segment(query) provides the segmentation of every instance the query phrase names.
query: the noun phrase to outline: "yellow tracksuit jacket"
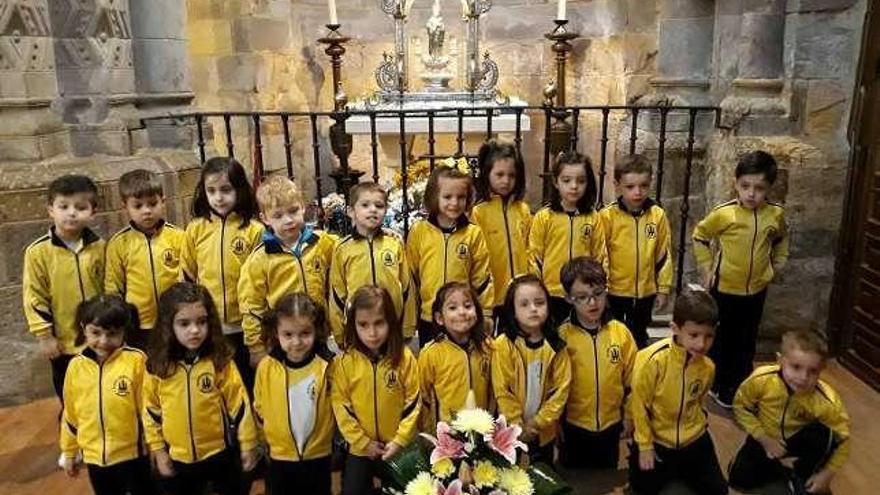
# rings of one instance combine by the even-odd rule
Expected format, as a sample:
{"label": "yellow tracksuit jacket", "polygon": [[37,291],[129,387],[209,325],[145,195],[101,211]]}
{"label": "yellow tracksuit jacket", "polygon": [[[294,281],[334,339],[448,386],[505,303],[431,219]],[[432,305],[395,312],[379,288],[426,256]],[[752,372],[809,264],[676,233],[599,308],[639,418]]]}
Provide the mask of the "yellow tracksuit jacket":
{"label": "yellow tracksuit jacket", "polygon": [[273,307],[285,295],[296,292],[305,292],[319,305],[326,307],[327,287],[328,276],[332,255],[336,242],[329,234],[306,228],[301,234],[297,245],[292,249],[287,249],[275,235],[267,229],[263,232],[262,242],[250,255],[242,267],[238,287],[238,293],[245,344],[253,351],[262,352],[265,348],[262,335],[261,319],[265,312]]}
{"label": "yellow tracksuit jacket", "polygon": [[503,334],[495,339],[492,367],[492,384],[498,406],[499,414],[503,414],[510,423],[523,425],[526,420],[524,414],[526,406],[530,363],[536,362],[540,363],[539,370],[541,387],[540,404],[533,417],[539,431],[538,445],[544,446],[555,439],[558,423],[568,400],[571,377],[571,365],[569,356],[564,346],[556,349],[545,339],[535,344],[527,342],[525,338],[517,337],[512,342],[507,335]]}
{"label": "yellow tracksuit jacket", "polygon": [[[740,205],[737,200],[731,200],[714,208],[695,228],[693,234],[694,255],[698,266],[704,273],[715,271],[715,285],[720,293],[739,295],[751,295],[761,292],[773,279],[776,272],[782,269],[789,256],[789,234],[782,206],[768,202],[756,209],[750,209]],[[711,246],[713,239],[718,241],[718,255],[713,258]]]}
{"label": "yellow tracksuit jacket", "polygon": [[440,287],[448,282],[457,281],[470,284],[477,293],[485,315],[491,316],[495,294],[489,264],[489,254],[482,231],[478,226],[470,223],[463,215],[454,229],[445,232],[432,219],[418,222],[410,230],[406,243],[407,253],[415,280],[419,288],[419,298],[421,302],[420,319],[426,321],[433,321],[431,311],[435,296]]}
{"label": "yellow tracksuit jacket", "polygon": [[636,358],[630,409],[634,425],[634,439],[640,451],[654,450],[654,442],[671,449],[681,449],[701,437],[706,431],[708,414],[703,407],[703,402],[714,378],[714,363],[706,356],[693,357],[671,337],[659,341],[640,351]]}
{"label": "yellow tracksuit jacket", "polygon": [[226,436],[229,425],[237,425],[238,440],[243,451],[251,450],[257,446],[257,434],[247,393],[235,364],[231,361],[224,366],[222,370],[217,370],[211,358],[200,358],[191,363],[183,361],[176,363],[175,371],[165,379],[147,372],[144,381],[144,411],[142,416],[148,448],[152,452],[168,447],[170,456],[175,462],[194,463],[224,451],[228,446]]}
{"label": "yellow tracksuit jacket", "polygon": [[153,329],[157,320],[159,299],[162,293],[180,279],[180,253],[184,242],[185,232],[172,224],[163,221],[154,235],[150,236],[140,231],[132,224],[113,235],[107,243],[106,258],[106,268],[104,288],[107,294],[118,294],[124,297],[126,301],[136,306],[139,313],[140,325],[142,329]]}
{"label": "yellow tracksuit jacket", "polygon": [[75,458],[78,451],[82,450],[85,463],[103,467],[134,459],[146,454],[141,433],[142,384],[144,378],[146,355],[135,348],[121,347],[108,356],[103,363],[99,363],[94,352],[88,348],[71,360],[65,378],[60,440],[61,453],[68,458]]}
{"label": "yellow tracksuit jacket", "polygon": [[210,293],[219,312],[224,324],[240,325],[241,321],[238,299],[238,285],[241,268],[248,256],[259,243],[264,226],[258,221],[253,219],[245,226],[241,225],[241,218],[234,212],[223,218],[212,213],[210,218],[196,218],[187,225],[185,239],[181,253],[181,272],[185,279],[205,286]]}
{"label": "yellow tracksuit jacket", "polygon": [[481,353],[473,342],[463,346],[453,341],[446,334],[440,334],[420,351],[418,362],[420,381],[420,395],[422,400],[421,429],[433,433],[438,421],[451,421],[455,413],[464,407],[469,391],[473,390],[477,406],[490,411],[492,398],[490,363],[492,359],[492,347],[490,342],[486,343]]}
{"label": "yellow tracksuit jacket", "polygon": [[355,232],[339,242],[333,253],[330,272],[329,318],[334,338],[340,345],[343,340],[346,301],[357,289],[365,285],[377,285],[386,289],[394,300],[396,313],[401,319],[404,337],[408,339],[414,336],[418,316],[416,295],[404,244],[400,238],[390,230],[380,229],[373,238],[367,238]]}
{"label": "yellow tracksuit jacket", "polygon": [[536,213],[532,222],[529,235],[529,255],[532,272],[541,277],[552,296],[561,298],[566,296],[560,280],[560,272],[567,261],[579,256],[590,256],[602,264],[607,269],[607,254],[603,225],[597,212],[590,212],[586,214],[571,214],[546,206]]}
{"label": "yellow tracksuit jacket", "polygon": [[77,354],[78,348],[74,343],[77,333],[75,321],[77,308],[80,303],[102,292],[105,262],[105,242],[87,227],[83,232],[81,247],[74,253],[54,232],[54,226],[47,234],[37,239],[26,248],[24,255],[22,286],[23,307],[29,330],[34,336],[54,335],[59,342],[65,354]]}
{"label": "yellow tracksuit jacket", "polygon": [[334,413],[339,430],[350,446],[350,454],[364,457],[370,441],[377,441],[385,444],[392,442],[405,447],[414,437],[420,412],[418,365],[410,350],[405,347],[400,365],[393,368],[388,358],[374,359],[351,347],[333,361],[332,370],[331,398]]}
{"label": "yellow tracksuit jacket", "polygon": [[571,383],[565,415],[565,421],[580,428],[595,432],[603,431],[623,420],[623,409],[629,392],[637,349],[637,345],[627,327],[617,320],[606,319],[598,331],[589,331],[581,325],[574,314],[559,327],[559,335],[564,340],[571,363]]}
{"label": "yellow tracksuit jacket", "polygon": [[832,432],[837,445],[836,449],[827,462],[826,467],[836,471],[843,465],[850,452],[849,417],[839,396],[834,389],[821,379],[814,390],[802,393],[795,393],[785,384],[779,364],[758,367],[740,386],[734,398],[734,416],[737,422],[750,436],[755,437],[766,435],[779,441],[784,442],[808,424],[817,421],[829,428]]}
{"label": "yellow tracksuit jacket", "polygon": [[[257,367],[254,390],[254,410],[257,423],[261,427],[268,445],[270,458],[285,461],[302,461],[330,456],[335,427],[330,398],[330,356],[313,355],[301,363],[291,363],[282,352],[276,350],[262,360]],[[310,434],[298,439],[291,424],[311,424]],[[302,411],[301,403],[307,403],[310,417],[294,417],[294,411]]]}
{"label": "yellow tracksuit jacket", "polygon": [[515,277],[529,272],[528,249],[528,239],[532,218],[528,203],[521,201],[504,201],[500,196],[494,196],[489,200],[475,205],[470,218],[482,229],[487,245],[495,294],[494,307],[503,305],[509,282]]}
{"label": "yellow tracksuit jacket", "polygon": [[658,293],[669,294],[673,278],[673,271],[671,245],[671,229],[664,210],[649,198],[644,202],[641,210],[634,212],[628,211],[622,200],[604,207],[599,214],[603,223],[608,256],[608,289],[610,294],[621,297],[636,298],[649,297]]}

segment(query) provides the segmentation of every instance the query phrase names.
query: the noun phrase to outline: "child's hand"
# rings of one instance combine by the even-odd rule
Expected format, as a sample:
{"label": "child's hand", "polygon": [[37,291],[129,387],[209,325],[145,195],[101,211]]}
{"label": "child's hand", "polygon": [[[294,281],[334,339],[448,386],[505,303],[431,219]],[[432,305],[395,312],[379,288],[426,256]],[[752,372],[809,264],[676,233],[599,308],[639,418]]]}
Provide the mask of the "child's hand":
{"label": "child's hand", "polygon": [[536,422],[532,419],[528,419],[523,426],[523,432],[525,437],[530,440],[537,437],[540,433]]}
{"label": "child's hand", "polygon": [[381,457],[382,461],[387,461],[392,458],[399,453],[402,448],[401,446],[394,442],[389,442],[385,447],[384,453]]}
{"label": "child's hand", "polygon": [[68,477],[74,478],[78,476],[80,469],[80,464],[76,462],[76,459],[65,456],[63,460],[63,469]]}
{"label": "child's hand", "polygon": [[662,312],[667,307],[668,301],[668,294],[659,294],[658,292],[655,303],[655,308],[658,312]]}
{"label": "child's hand", "polygon": [[771,459],[779,459],[785,456],[786,450],[785,446],[780,442],[768,436],[765,435],[755,438],[761,444],[765,451],[768,458]]}
{"label": "child's hand", "polygon": [[624,419],[623,424],[622,439],[631,439],[634,429],[634,422],[630,419]]}
{"label": "child's hand", "polygon": [[805,487],[809,493],[828,493],[830,489],[830,485],[835,473],[832,471],[826,468],[811,476],[805,483]]}
{"label": "child's hand", "polygon": [[385,452],[385,447],[382,443],[375,441],[371,441],[368,445],[366,451],[366,456],[371,459],[376,460],[383,456]]}
{"label": "child's hand", "polygon": [[246,472],[252,471],[256,466],[259,459],[259,453],[257,449],[252,449],[245,451],[243,450],[240,455],[241,459],[242,470]]}
{"label": "child's hand", "polygon": [[250,364],[252,368],[256,368],[259,363],[267,354],[264,350],[254,351],[256,350],[249,350],[250,360]]}
{"label": "child's hand", "polygon": [[42,356],[46,359],[51,360],[59,357],[62,353],[62,349],[58,340],[52,335],[40,336],[38,340]]}
{"label": "child's hand", "polygon": [[161,477],[166,478],[173,477],[175,474],[172,462],[167,451],[163,449],[152,452],[152,460],[156,470]]}
{"label": "child's hand", "polygon": [[646,451],[639,451],[639,466],[642,471],[649,471],[654,469],[655,465],[655,454],[654,450],[650,450]]}

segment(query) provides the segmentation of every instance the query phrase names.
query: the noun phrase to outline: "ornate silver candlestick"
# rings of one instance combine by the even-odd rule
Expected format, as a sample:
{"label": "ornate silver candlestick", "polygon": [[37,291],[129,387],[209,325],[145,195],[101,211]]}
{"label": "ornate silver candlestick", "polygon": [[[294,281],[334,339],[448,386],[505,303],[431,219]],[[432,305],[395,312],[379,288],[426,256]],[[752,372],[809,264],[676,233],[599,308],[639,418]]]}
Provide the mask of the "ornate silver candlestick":
{"label": "ornate silver candlestick", "polygon": [[403,93],[409,90],[408,71],[408,45],[406,41],[405,25],[409,10],[414,0],[381,0],[381,9],[388,15],[393,17],[395,25],[395,53],[393,57],[386,57],[376,72],[376,80],[382,90],[387,91],[395,91]]}

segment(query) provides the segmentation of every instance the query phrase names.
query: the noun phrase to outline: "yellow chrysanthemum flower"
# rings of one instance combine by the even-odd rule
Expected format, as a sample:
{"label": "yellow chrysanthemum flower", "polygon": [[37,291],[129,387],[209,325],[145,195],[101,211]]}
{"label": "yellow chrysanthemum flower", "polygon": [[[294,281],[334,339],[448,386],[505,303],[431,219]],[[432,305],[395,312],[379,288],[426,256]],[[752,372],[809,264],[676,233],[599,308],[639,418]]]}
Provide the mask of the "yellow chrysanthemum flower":
{"label": "yellow chrysanthemum flower", "polygon": [[441,478],[445,478],[452,474],[455,470],[455,467],[451,459],[447,458],[444,458],[439,460],[431,466],[431,470],[434,475]]}
{"label": "yellow chrysanthemum flower", "polygon": [[510,495],[531,495],[535,492],[533,486],[527,474],[521,468],[515,467],[510,469],[504,469],[499,472],[499,480],[498,485],[501,489],[506,491]]}
{"label": "yellow chrysanthemum flower", "polygon": [[485,488],[494,486],[498,479],[498,471],[496,467],[489,462],[483,461],[479,461],[475,463],[473,473],[474,483],[477,488]]}
{"label": "yellow chrysanthemum flower", "polygon": [[494,419],[487,411],[480,409],[465,409],[458,412],[452,423],[453,429],[462,432],[475,432],[481,435],[484,435],[492,431],[494,427]]}
{"label": "yellow chrysanthemum flower", "polygon": [[429,473],[423,472],[420,473],[406,485],[405,491],[405,495],[434,495],[435,492],[434,487],[434,479]]}

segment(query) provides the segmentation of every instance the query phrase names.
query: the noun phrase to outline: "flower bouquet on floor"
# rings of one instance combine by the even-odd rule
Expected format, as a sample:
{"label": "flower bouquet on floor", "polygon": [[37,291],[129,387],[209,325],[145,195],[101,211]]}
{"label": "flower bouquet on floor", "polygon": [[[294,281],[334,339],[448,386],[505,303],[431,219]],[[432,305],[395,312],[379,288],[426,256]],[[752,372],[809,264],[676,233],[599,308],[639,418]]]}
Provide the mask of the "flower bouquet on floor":
{"label": "flower bouquet on floor", "polygon": [[517,464],[517,451],[527,451],[527,446],[518,439],[522,431],[519,425],[508,425],[503,415],[496,418],[486,411],[473,407],[467,407],[457,413],[450,423],[438,422],[435,436],[422,434],[434,447],[427,449],[415,441],[397,457],[386,465],[388,472],[384,480],[385,493],[409,495],[554,495],[571,492],[570,488],[550,469],[545,466],[531,466],[524,468]]}

